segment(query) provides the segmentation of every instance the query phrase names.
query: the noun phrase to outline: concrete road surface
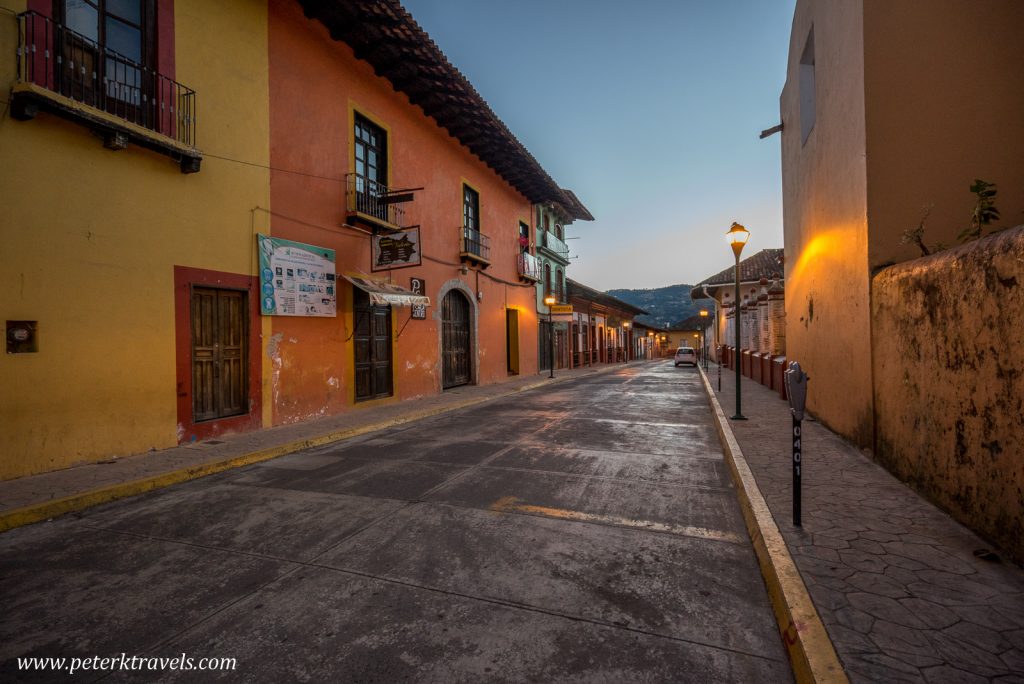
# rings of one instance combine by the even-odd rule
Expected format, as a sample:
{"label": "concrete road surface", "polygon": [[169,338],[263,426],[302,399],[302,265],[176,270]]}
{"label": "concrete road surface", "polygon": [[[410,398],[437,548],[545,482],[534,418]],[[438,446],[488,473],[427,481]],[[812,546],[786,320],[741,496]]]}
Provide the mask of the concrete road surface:
{"label": "concrete road surface", "polygon": [[[75,680],[290,681],[605,681],[784,682],[792,677],[695,370],[663,362],[573,380],[398,428],[292,455],[0,535],[0,680],[63,681],[74,657],[92,667]],[[204,672],[149,668],[160,661],[134,661],[147,669],[131,671],[133,658],[233,658],[234,669]],[[66,658],[60,675],[51,670],[19,671],[16,657]]]}

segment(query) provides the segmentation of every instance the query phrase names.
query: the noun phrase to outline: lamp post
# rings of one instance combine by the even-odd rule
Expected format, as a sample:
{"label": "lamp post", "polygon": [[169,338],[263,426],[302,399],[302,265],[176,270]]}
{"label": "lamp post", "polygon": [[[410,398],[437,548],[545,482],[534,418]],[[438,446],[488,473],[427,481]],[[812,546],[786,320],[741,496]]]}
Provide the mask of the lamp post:
{"label": "lamp post", "polygon": [[550,378],[554,379],[555,353],[555,339],[552,315],[552,307],[558,301],[553,295],[549,294],[545,296],[543,301],[548,308],[548,314],[550,345]]}
{"label": "lamp post", "polygon": [[624,335],[623,346],[625,359],[623,360],[627,362],[630,361],[632,341],[629,333],[631,325],[631,321],[623,321]]}
{"label": "lamp post", "polygon": [[648,359],[653,360],[654,358],[654,331],[648,331],[648,340],[647,347]]}
{"label": "lamp post", "polygon": [[731,418],[735,420],[746,420],[741,411],[741,360],[740,356],[741,336],[740,329],[741,325],[740,292],[740,273],[739,269],[740,255],[750,235],[749,230],[734,221],[726,235],[734,253],[735,259],[735,314],[734,318],[735,328],[735,373],[736,377],[735,414]]}
{"label": "lamp post", "polygon": [[708,369],[707,358],[707,346],[706,333],[708,310],[702,309],[698,312],[701,318],[702,326],[701,330],[702,336],[702,358],[705,371]]}

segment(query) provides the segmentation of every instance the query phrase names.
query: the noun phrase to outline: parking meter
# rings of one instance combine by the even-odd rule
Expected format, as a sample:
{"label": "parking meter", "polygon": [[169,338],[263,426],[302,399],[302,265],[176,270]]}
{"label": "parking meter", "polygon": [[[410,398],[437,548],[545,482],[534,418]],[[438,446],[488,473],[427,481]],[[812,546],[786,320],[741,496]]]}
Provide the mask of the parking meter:
{"label": "parking meter", "polygon": [[802,422],[806,401],[808,377],[801,368],[798,362],[792,362],[789,369],[785,373],[785,384],[792,414],[792,435],[793,453],[792,457],[793,473],[793,520],[795,526],[801,526],[801,494],[802,472]]}
{"label": "parking meter", "polygon": [[789,369],[785,373],[785,382],[788,399],[794,418],[798,421],[802,421],[806,401],[808,376],[803,371],[798,362],[792,362]]}

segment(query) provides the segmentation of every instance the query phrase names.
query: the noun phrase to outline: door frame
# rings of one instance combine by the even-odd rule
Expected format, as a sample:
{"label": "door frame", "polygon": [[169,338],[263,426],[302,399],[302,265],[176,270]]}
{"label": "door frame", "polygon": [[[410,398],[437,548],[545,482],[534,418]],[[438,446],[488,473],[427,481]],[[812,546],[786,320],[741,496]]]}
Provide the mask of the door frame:
{"label": "door frame", "polygon": [[443,283],[439,289],[436,300],[438,304],[434,309],[432,316],[436,326],[437,335],[436,385],[439,392],[444,392],[443,367],[443,298],[450,292],[455,289],[459,290],[469,302],[470,324],[470,379],[467,384],[472,385],[479,384],[479,305],[472,289],[460,279],[453,279]]}
{"label": "door frame", "polygon": [[[262,427],[262,365],[260,360],[261,340],[261,315],[259,309],[259,285],[257,277],[174,265],[174,313],[177,421],[176,437],[178,444],[209,438],[223,433],[254,430]],[[247,292],[247,357],[248,386],[247,391],[248,413],[196,423],[193,416],[192,359],[192,322],[191,317],[192,289],[194,287],[229,289]]]}

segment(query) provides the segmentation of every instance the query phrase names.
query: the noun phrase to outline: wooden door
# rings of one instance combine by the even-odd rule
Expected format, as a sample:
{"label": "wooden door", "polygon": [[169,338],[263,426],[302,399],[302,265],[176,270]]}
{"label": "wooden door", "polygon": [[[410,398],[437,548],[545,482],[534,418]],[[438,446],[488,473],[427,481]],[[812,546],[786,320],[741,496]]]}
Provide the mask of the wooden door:
{"label": "wooden door", "polygon": [[192,318],[193,420],[198,422],[248,413],[247,387],[248,383],[247,357],[247,292],[208,288],[193,288],[191,307]]}
{"label": "wooden door", "polygon": [[470,326],[470,305],[463,293],[453,290],[444,297],[442,304],[442,339],[443,387],[448,388],[468,384],[471,379],[470,347],[471,343]]}
{"label": "wooden door", "polygon": [[393,375],[391,333],[391,308],[387,306],[372,305],[367,294],[363,290],[355,289],[354,298],[355,333],[354,337],[355,399],[360,401],[391,396],[393,392]]}
{"label": "wooden door", "polygon": [[517,376],[520,372],[519,341],[519,330],[518,311],[513,309],[506,309],[507,363],[507,369],[509,374]]}

